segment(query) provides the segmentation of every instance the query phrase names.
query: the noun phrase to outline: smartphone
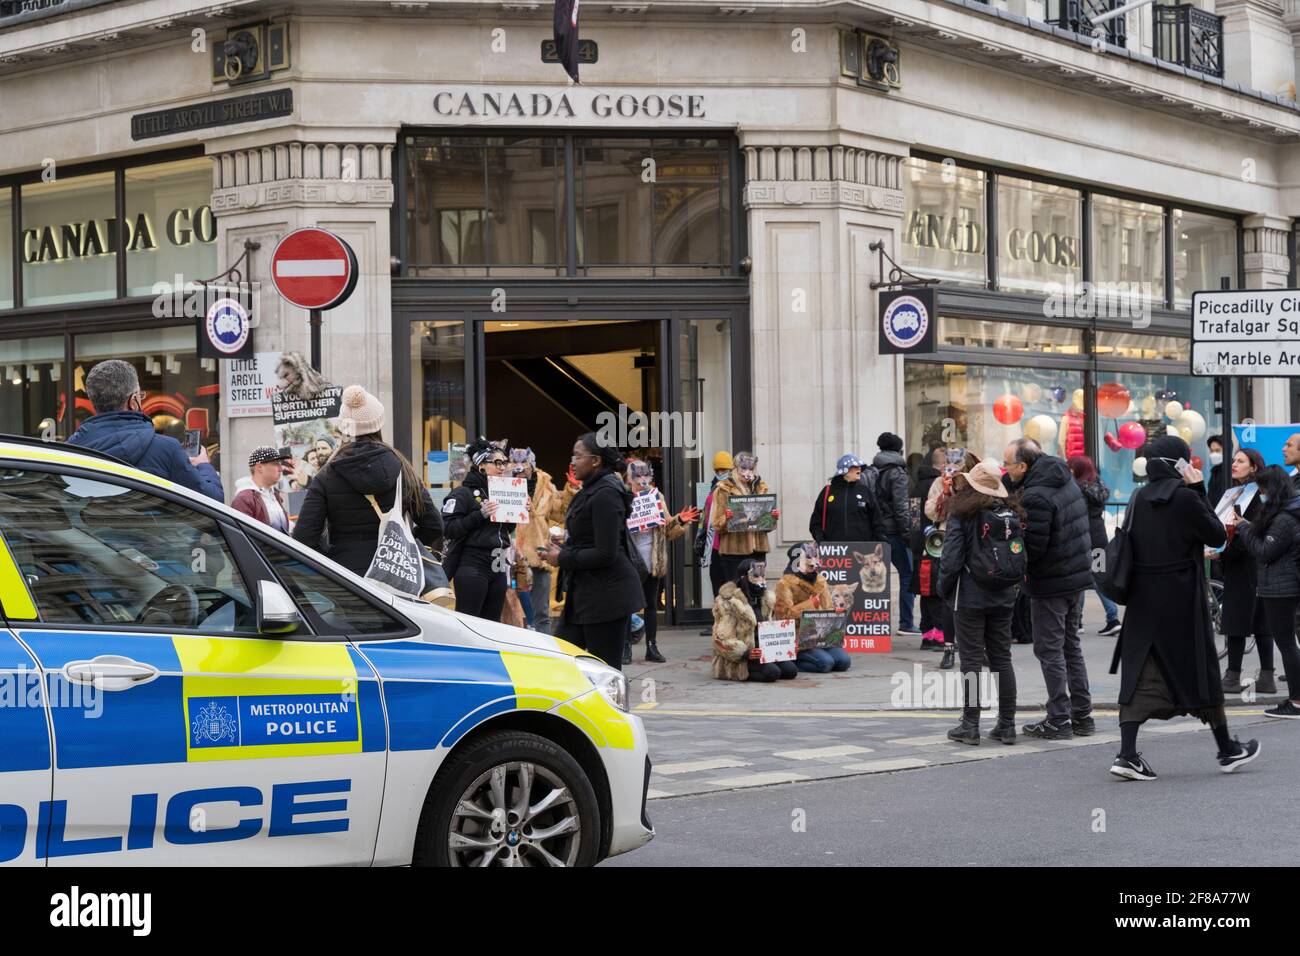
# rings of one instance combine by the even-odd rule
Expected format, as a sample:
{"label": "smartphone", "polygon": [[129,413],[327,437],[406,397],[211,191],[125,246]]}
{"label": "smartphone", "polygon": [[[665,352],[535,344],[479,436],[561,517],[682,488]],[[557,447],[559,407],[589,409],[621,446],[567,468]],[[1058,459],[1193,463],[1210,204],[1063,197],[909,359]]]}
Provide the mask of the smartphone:
{"label": "smartphone", "polygon": [[1175,463],[1175,471],[1181,476],[1185,476],[1188,471],[1192,468],[1191,464],[1185,459],[1180,458]]}
{"label": "smartphone", "polygon": [[187,457],[193,458],[199,456],[201,447],[200,443],[201,433],[201,429],[187,429],[185,441],[183,446]]}
{"label": "smartphone", "polygon": [[545,555],[550,549],[539,546],[534,549],[537,553],[541,555]]}

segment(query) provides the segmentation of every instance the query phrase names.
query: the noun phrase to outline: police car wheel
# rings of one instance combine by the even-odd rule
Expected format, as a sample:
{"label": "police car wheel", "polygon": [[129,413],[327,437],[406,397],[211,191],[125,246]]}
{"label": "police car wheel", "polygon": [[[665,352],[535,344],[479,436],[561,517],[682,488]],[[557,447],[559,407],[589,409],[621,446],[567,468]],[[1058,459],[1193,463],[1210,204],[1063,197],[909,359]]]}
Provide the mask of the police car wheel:
{"label": "police car wheel", "polygon": [[568,753],[546,738],[523,732],[508,731],[485,735],[451,758],[438,775],[425,806],[416,837],[414,864],[441,866],[590,866],[596,862],[600,829],[599,810],[594,790],[581,766]]}

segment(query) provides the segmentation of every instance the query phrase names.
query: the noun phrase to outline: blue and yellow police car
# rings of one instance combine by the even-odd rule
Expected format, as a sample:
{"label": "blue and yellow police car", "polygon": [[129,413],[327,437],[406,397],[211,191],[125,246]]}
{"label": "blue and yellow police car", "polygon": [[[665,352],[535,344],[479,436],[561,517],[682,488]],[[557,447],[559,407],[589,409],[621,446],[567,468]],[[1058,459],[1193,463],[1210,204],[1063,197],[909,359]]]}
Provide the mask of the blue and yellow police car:
{"label": "blue and yellow police car", "polygon": [[635,848],[654,837],[645,809],[650,768],[644,727],[629,709],[624,675],[561,640],[394,596],[234,510],[109,458],[63,445],[0,437],[0,861],[12,865],[372,865],[523,866],[588,865]]}

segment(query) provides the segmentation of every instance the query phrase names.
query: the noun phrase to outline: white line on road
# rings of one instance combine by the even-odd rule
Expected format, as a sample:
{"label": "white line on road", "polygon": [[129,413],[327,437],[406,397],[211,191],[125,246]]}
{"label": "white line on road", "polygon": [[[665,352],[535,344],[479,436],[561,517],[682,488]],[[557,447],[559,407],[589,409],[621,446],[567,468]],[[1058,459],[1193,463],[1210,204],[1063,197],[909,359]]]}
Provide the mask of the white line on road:
{"label": "white line on road", "polygon": [[905,757],[907,758],[882,759],[842,765],[840,768],[868,773],[910,769],[925,767],[930,765],[930,761],[920,758]]}
{"label": "white line on road", "polygon": [[653,767],[653,772],[658,774],[671,775],[749,766],[748,762],[732,757],[715,758],[658,765]]}
{"label": "white line on road", "polygon": [[852,745],[842,745],[816,748],[800,749],[778,752],[772,756],[796,760],[812,760],[826,758],[848,756],[857,754],[874,752],[872,748],[861,747]]}
{"label": "white line on road", "polygon": [[804,781],[811,779],[807,775],[782,771],[752,773],[736,777],[705,781],[708,785],[730,788],[740,788],[762,786],[781,783]]}

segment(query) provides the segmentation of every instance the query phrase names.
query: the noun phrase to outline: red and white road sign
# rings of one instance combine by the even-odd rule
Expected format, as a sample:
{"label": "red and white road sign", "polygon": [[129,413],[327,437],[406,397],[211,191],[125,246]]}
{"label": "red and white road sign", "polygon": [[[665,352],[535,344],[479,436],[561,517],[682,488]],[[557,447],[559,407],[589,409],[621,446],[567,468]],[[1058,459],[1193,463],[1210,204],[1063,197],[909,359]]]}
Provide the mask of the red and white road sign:
{"label": "red and white road sign", "polygon": [[276,246],[271,258],[271,276],[276,289],[286,301],[303,309],[329,309],[341,304],[349,297],[356,285],[358,269],[355,253],[343,239],[325,230],[316,228],[301,228],[286,234]]}

